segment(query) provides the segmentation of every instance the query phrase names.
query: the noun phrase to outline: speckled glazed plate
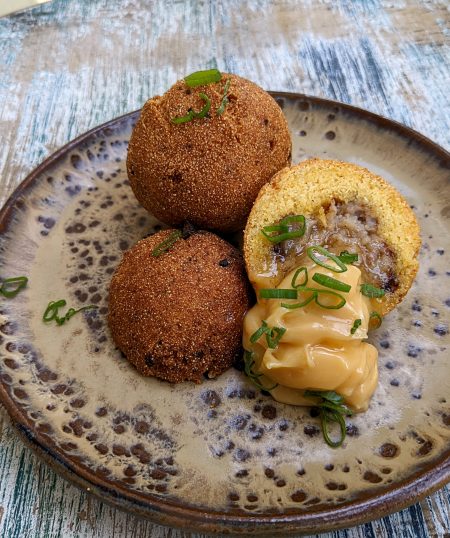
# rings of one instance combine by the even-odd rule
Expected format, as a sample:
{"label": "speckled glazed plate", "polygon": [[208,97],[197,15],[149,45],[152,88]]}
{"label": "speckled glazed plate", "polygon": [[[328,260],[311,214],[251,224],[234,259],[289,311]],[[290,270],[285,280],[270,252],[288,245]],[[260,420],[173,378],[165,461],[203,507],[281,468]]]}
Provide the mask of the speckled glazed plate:
{"label": "speckled glazed plate", "polygon": [[[374,115],[348,106],[300,95],[274,94],[287,116],[292,133],[294,163],[308,156],[323,156],[356,162],[381,175],[396,186],[413,206],[421,224],[423,241],[418,278],[400,308],[390,314],[371,338],[379,350],[380,382],[368,412],[351,418],[344,447],[334,450],[324,444],[317,422],[307,410],[277,403],[256,390],[240,371],[231,369],[217,380],[177,385],[141,377],[115,349],[106,324],[108,283],[123,251],[161,225],[138,205],[127,182],[125,167],[127,142],[138,113],[129,114],[85,134],[56,153],[29,176],[11,197],[0,215],[1,277],[27,275],[30,285],[17,298],[2,301],[0,317],[0,398],[18,428],[42,457],[69,479],[108,502],[160,523],[208,532],[261,533],[315,532],[348,526],[382,516],[413,503],[450,480],[450,374],[448,320],[450,309],[449,225],[450,211],[450,155],[414,131]],[[85,311],[60,328],[43,323],[42,315],[48,301],[62,298],[75,308],[91,303],[98,304],[98,311]]]}

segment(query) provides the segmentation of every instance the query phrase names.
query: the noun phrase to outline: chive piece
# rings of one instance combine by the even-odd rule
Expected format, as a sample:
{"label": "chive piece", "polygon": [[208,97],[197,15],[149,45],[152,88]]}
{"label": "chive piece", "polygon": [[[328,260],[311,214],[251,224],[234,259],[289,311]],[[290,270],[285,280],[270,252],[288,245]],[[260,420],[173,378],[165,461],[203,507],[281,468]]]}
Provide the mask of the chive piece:
{"label": "chive piece", "polygon": [[365,296],[371,298],[379,298],[384,296],[386,292],[382,289],[376,287],[370,284],[362,284],[361,287],[361,293]]}
{"label": "chive piece", "polygon": [[267,324],[263,319],[261,327],[250,336],[250,341],[251,343],[255,343],[260,339],[262,335],[266,333],[268,329],[268,325]]}
{"label": "chive piece", "polygon": [[194,110],[194,118],[202,118],[206,117],[209,111],[211,106],[211,102],[207,95],[201,92],[200,91],[199,96],[199,97],[203,99],[205,101],[205,105],[204,106],[200,112],[195,112]]}
{"label": "chive piece", "polygon": [[[319,402],[315,405],[319,410],[322,431],[325,442],[332,448],[337,448],[341,446],[346,436],[346,428],[344,416],[350,416],[354,413],[344,404],[344,398],[339,394],[334,391],[305,390],[303,395],[307,398],[319,398]],[[340,429],[340,436],[337,441],[333,441],[329,435],[328,422],[338,422]]]}
{"label": "chive piece", "polygon": [[177,240],[182,237],[182,231],[176,230],[168,236],[169,237],[160,243],[153,249],[151,254],[153,257],[157,257],[166,252],[170,250]]}
{"label": "chive piece", "polygon": [[185,77],[184,80],[187,86],[191,88],[194,88],[198,86],[205,85],[221,81],[222,75],[217,69],[211,69],[209,70],[197,71]]}
{"label": "chive piece", "polygon": [[371,329],[377,329],[381,326],[382,322],[382,318],[380,314],[378,312],[374,311],[373,311],[370,313],[369,324],[372,319],[376,319],[377,320],[377,324],[376,325],[371,327]]}
{"label": "chive piece", "polygon": [[[288,216],[282,219],[278,225],[265,226],[261,231],[265,238],[272,243],[276,244],[286,240],[304,236],[306,228],[306,218],[302,215],[291,215],[293,216]],[[291,229],[289,225],[300,223],[300,229]],[[280,232],[279,234],[273,233],[275,232]]]}
{"label": "chive piece", "polygon": [[319,273],[315,273],[312,278],[316,282],[321,285],[333,289],[344,292],[348,292],[351,290],[351,286],[338,280],[323,274]]}
{"label": "chive piece", "polygon": [[[335,292],[326,290],[315,290],[318,292],[315,298],[315,301],[317,305],[327,309],[339,309],[343,307],[346,303],[346,299],[339,294]],[[320,301],[320,295],[330,296],[338,298],[339,302],[336,304],[326,304]]]}
{"label": "chive piece", "polygon": [[225,110],[225,109],[229,102],[228,95],[227,96],[231,81],[231,79],[227,79],[227,80],[224,87],[224,91],[221,103],[217,111],[216,110],[216,115],[221,115]]}
{"label": "chive piece", "polygon": [[[295,291],[302,293],[303,292],[312,292],[312,295],[302,302],[298,303],[291,304],[285,303],[281,303],[282,307],[290,309],[294,309],[299,308],[305,306],[314,300],[317,305],[323,308],[330,309],[339,309],[343,307],[346,303],[346,299],[339,294],[330,290],[325,290],[316,288],[302,287],[297,287]],[[339,300],[336,304],[327,304],[320,300],[320,295],[325,296],[330,296]]]}
{"label": "chive piece", "polygon": [[266,387],[260,383],[258,378],[264,374],[256,374],[253,370],[253,366],[255,362],[253,358],[253,353],[246,350],[244,350],[244,372],[246,375],[252,382],[256,386],[261,390],[269,392],[278,386],[278,383],[276,383],[271,387]]}
{"label": "chive piece", "polygon": [[84,306],[78,309],[70,308],[67,312],[63,317],[59,317],[58,312],[59,308],[66,306],[67,302],[63,299],[56,301],[50,301],[47,306],[42,318],[45,323],[50,322],[54,320],[60,326],[62,325],[72,317],[76,314],[82,311],[90,309],[94,309],[99,308],[95,305],[90,305]]}
{"label": "chive piece", "polygon": [[260,328],[251,335],[250,340],[251,343],[256,343],[265,333],[267,344],[270,349],[274,349],[278,346],[279,342],[286,331],[286,329],[281,327],[273,327],[271,330],[264,319]]}
{"label": "chive piece", "polygon": [[18,277],[11,277],[3,280],[0,289],[0,294],[7,298],[12,298],[16,296],[23,288],[25,288],[28,282],[28,278],[25,276],[20,276]]}
{"label": "chive piece", "polygon": [[345,250],[340,253],[338,257],[343,263],[347,264],[351,264],[357,261],[358,261],[358,254],[354,253],[349,253],[349,252]]}
{"label": "chive piece", "polygon": [[281,289],[276,288],[272,289],[260,289],[260,297],[267,299],[297,299],[297,290],[293,289]]}
{"label": "chive piece", "polygon": [[352,336],[354,333],[355,335],[356,330],[361,326],[362,320],[360,319],[356,319],[354,322],[350,332]]}
{"label": "chive piece", "polygon": [[[302,268],[297,269],[292,279],[291,286],[295,289],[301,286],[306,286],[306,285],[308,281],[308,272],[306,267],[300,267]],[[299,275],[299,274],[303,272],[304,274],[304,279],[302,283],[298,284],[296,282]]]}
{"label": "chive piece", "polygon": [[[324,248],[318,245],[314,246],[311,246],[306,249],[308,256],[317,264],[334,272],[340,273],[347,271],[346,265],[336,256],[328,251]],[[338,267],[332,266],[326,263],[317,257],[316,253],[320,254],[325,257],[335,262]]]}
{"label": "chive piece", "polygon": [[202,118],[206,117],[209,112],[211,106],[211,102],[206,94],[200,92],[199,95],[205,102],[205,104],[201,111],[197,112],[191,109],[185,116],[177,117],[171,119],[170,121],[174,124],[180,124],[188,122],[196,118]]}
{"label": "chive piece", "polygon": [[298,303],[281,303],[281,307],[288,309],[292,309],[291,310],[300,308],[305,306],[315,299],[316,299],[317,295],[316,291],[312,289],[308,288],[305,288],[300,290],[301,292],[310,291],[313,293],[303,301]]}
{"label": "chive piece", "polygon": [[281,339],[285,333],[287,329],[280,327],[273,327],[270,331],[266,333],[266,338],[267,344],[270,349],[276,349]]}

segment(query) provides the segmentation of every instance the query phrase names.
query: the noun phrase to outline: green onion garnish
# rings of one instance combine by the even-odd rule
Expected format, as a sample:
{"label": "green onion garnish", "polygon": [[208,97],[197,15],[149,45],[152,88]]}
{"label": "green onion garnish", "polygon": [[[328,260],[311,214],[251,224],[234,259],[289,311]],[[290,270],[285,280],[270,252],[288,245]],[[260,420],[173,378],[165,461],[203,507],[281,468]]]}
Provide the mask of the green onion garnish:
{"label": "green onion garnish", "polygon": [[302,287],[301,289],[297,288],[301,292],[312,292],[310,296],[308,296],[305,300],[298,303],[281,303],[281,307],[292,310],[295,309],[301,308],[305,306],[315,299],[316,299],[317,295],[317,293],[314,289],[310,288]]}
{"label": "green onion garnish", "polygon": [[371,298],[379,298],[384,296],[386,292],[382,289],[376,287],[370,284],[362,284],[361,287],[361,293],[365,296]]}
{"label": "green onion garnish", "polygon": [[180,124],[188,122],[196,118],[202,118],[206,117],[209,111],[211,106],[211,102],[207,95],[201,92],[198,95],[205,101],[205,105],[200,112],[196,112],[192,109],[188,111],[188,113],[184,116],[172,118],[170,121],[174,124]]}
{"label": "green onion garnish", "polygon": [[360,319],[356,319],[354,322],[350,332],[352,336],[354,333],[355,335],[356,330],[361,326],[362,320]]}
{"label": "green onion garnish", "polygon": [[[316,245],[317,246],[311,246],[306,249],[308,256],[317,264],[334,272],[340,273],[347,271],[346,265],[336,256],[328,251],[324,248],[320,246]],[[320,254],[325,257],[335,262],[338,267],[329,265],[317,257],[316,253]]]}
{"label": "green onion garnish", "polygon": [[267,299],[297,299],[297,291],[294,289],[281,289],[276,288],[272,289],[260,289],[260,297]]}
{"label": "green onion garnish", "polygon": [[[346,435],[346,428],[344,416],[350,416],[354,413],[343,403],[345,398],[333,391],[305,390],[303,395],[307,398],[319,398],[319,402],[314,406],[318,408],[320,418],[323,436],[325,441],[330,447],[335,448],[340,447],[345,439]],[[335,422],[339,424],[340,430],[340,436],[337,441],[333,441],[330,437],[328,427],[328,422]]]}
{"label": "green onion garnish", "polygon": [[357,261],[358,261],[358,254],[354,253],[349,253],[349,252],[345,250],[340,253],[338,257],[343,263],[347,264],[351,264]]}
{"label": "green onion garnish", "polygon": [[321,285],[333,289],[344,292],[348,292],[351,290],[351,286],[338,280],[323,274],[319,273],[315,273],[311,279]]}
{"label": "green onion garnish", "polygon": [[168,238],[163,241],[156,246],[151,253],[153,257],[157,257],[166,252],[170,250],[170,249],[178,239],[182,237],[182,233],[180,230],[176,230],[168,236]]}
{"label": "green onion garnish", "polygon": [[[292,216],[288,216],[282,219],[278,225],[265,226],[261,231],[265,238],[272,243],[276,244],[286,240],[304,236],[306,228],[306,221],[304,215],[294,215]],[[300,228],[296,229],[291,229],[290,225],[295,224],[300,223]]]}
{"label": "green onion garnish", "polygon": [[[291,285],[294,289],[301,286],[306,286],[306,285],[308,281],[308,272],[306,267],[302,267],[297,269],[292,279]],[[297,284],[297,279],[300,274],[300,273],[304,273],[303,283]]]}
{"label": "green onion garnish", "polygon": [[25,276],[20,276],[18,277],[11,277],[3,280],[0,289],[0,294],[7,298],[12,298],[16,296],[23,288],[25,288],[28,282],[28,278]]}
{"label": "green onion garnish", "polygon": [[[339,294],[335,292],[327,290],[316,290],[317,294],[315,297],[315,301],[317,305],[327,309],[339,309],[343,307],[346,303],[346,299]],[[326,304],[320,301],[321,296],[337,298],[339,302],[335,304]]]}
{"label": "green onion garnish", "polygon": [[286,329],[282,327],[273,327],[268,334],[267,332],[266,334],[266,338],[267,344],[270,349],[276,349],[281,339],[285,333]]}
{"label": "green onion garnish", "polygon": [[268,392],[272,390],[278,386],[277,382],[271,387],[265,387],[260,383],[259,378],[264,374],[256,374],[253,370],[253,366],[255,362],[253,358],[253,353],[248,351],[244,350],[244,371],[247,377],[261,390],[268,391]]}
{"label": "green onion garnish", "polygon": [[50,322],[54,320],[60,326],[62,325],[72,317],[76,314],[82,311],[90,309],[94,309],[99,308],[95,305],[89,305],[82,307],[78,309],[69,308],[66,314],[62,317],[58,317],[58,310],[63,307],[67,305],[66,300],[62,299],[57,301],[50,301],[44,313],[42,318],[44,322]]}
{"label": "green onion garnish", "polygon": [[267,324],[263,319],[262,324],[262,326],[250,336],[250,341],[251,343],[255,343],[259,340],[262,335],[266,333],[269,329]]}
{"label": "green onion garnish", "polygon": [[[346,303],[346,299],[337,293],[329,290],[325,290],[316,288],[302,287],[297,287],[296,290],[298,293],[309,292],[313,293],[306,299],[303,302],[291,304],[285,303],[281,303],[281,306],[288,309],[296,309],[305,306],[314,300],[318,306],[328,309],[339,309],[343,307]],[[321,301],[321,296],[336,298],[339,299],[337,303],[332,304]]]}
{"label": "green onion garnish", "polygon": [[376,319],[377,321],[376,325],[371,327],[371,329],[376,329],[380,327],[382,323],[382,318],[381,316],[378,312],[374,311],[373,311],[370,313],[369,324],[372,319]]}
{"label": "green onion garnish", "polygon": [[211,69],[209,70],[197,71],[185,77],[184,80],[187,86],[193,88],[198,86],[205,85],[221,81],[222,73],[216,69]]}
{"label": "green onion garnish", "polygon": [[227,80],[224,87],[224,91],[221,103],[216,113],[217,115],[221,115],[225,110],[225,109],[229,102],[228,95],[227,96],[231,81],[231,79],[227,79]]}
{"label": "green onion garnish", "polygon": [[286,329],[281,327],[273,327],[271,330],[264,319],[260,328],[251,335],[250,340],[251,343],[255,343],[265,334],[268,347],[271,349],[275,349],[278,345],[282,337],[286,331]]}

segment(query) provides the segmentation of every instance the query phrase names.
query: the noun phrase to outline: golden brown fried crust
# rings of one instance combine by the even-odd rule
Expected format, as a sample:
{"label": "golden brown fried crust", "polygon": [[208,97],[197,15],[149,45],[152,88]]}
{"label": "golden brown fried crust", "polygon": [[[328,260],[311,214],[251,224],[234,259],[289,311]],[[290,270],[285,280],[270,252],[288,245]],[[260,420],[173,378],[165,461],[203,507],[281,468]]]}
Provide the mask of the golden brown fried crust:
{"label": "golden brown fried crust", "polygon": [[404,198],[393,187],[380,177],[361,167],[350,163],[331,160],[315,159],[308,159],[295,166],[280,171],[261,190],[250,214],[244,234],[244,253],[249,279],[253,284],[257,279],[257,275],[265,272],[267,263],[271,256],[271,244],[261,235],[261,229],[278,221],[288,215],[301,214],[307,217],[317,215],[321,208],[329,206],[332,199],[339,200],[345,203],[355,201],[360,202],[368,207],[377,219],[378,233],[395,256],[395,264],[398,286],[395,291],[388,291],[384,297],[372,300],[373,306],[380,314],[385,315],[395,307],[405,296],[412,284],[418,269],[418,262],[417,258],[421,243],[419,225],[413,212]]}
{"label": "golden brown fried crust", "polygon": [[175,230],[164,230],[140,241],[125,254],[111,281],[110,289],[108,322],[115,344],[144,376],[154,376],[176,383],[188,380],[200,382],[205,374],[213,378],[231,366],[241,350],[242,322],[249,305],[250,291],[241,254],[232,246],[210,232],[196,232],[185,239],[179,238],[170,250],[157,257],[151,255],[156,246],[169,237]]}
{"label": "golden brown fried crust", "polygon": [[[259,190],[274,174],[290,162],[291,141],[287,123],[279,106],[271,96],[255,84],[238,76],[224,73],[220,82],[189,89],[183,80],[179,81],[161,97],[154,97],[145,104],[138,122],[133,131],[128,149],[127,168],[131,186],[140,203],[162,221],[177,227],[186,220],[198,227],[227,232],[242,229]],[[206,103],[198,96],[203,91],[211,101],[209,117],[175,125],[170,120],[187,114],[188,110],[200,111]],[[224,93],[226,80],[230,80],[228,95],[229,102],[221,115],[217,115]]]}

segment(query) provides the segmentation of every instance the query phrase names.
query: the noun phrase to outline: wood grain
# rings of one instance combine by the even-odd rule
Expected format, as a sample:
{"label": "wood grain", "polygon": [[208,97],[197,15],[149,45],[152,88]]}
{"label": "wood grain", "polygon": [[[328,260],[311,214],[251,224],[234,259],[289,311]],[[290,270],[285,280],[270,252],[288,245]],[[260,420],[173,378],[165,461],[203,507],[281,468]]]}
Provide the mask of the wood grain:
{"label": "wood grain", "polygon": [[[150,2],[143,0],[54,0],[48,4],[0,20],[0,171],[0,202],[4,202],[20,180],[58,147],[98,124],[141,106],[149,96],[163,92],[178,78],[197,69],[214,66],[246,76],[268,89],[301,92],[347,102],[370,110],[409,125],[447,148],[450,144],[449,95],[450,80],[449,13],[446,0],[353,1],[339,0],[252,0],[244,3],[237,0],[157,0]],[[0,537],[129,537],[182,538],[189,534],[156,526],[104,505],[66,482],[38,460],[20,441],[4,411],[0,408]],[[387,536],[449,537],[450,523],[450,488],[445,488],[411,508],[372,523],[324,536],[356,538]]]}

